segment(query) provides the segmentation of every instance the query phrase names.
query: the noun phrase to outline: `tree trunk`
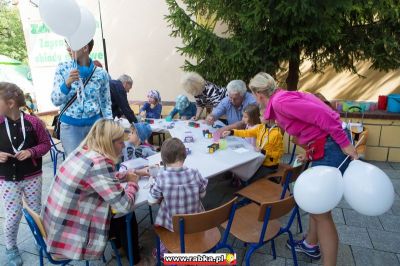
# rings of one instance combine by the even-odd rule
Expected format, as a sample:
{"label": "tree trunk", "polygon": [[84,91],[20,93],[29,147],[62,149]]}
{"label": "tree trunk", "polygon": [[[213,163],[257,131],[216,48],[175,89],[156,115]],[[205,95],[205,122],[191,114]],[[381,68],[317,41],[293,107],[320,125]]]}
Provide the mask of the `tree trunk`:
{"label": "tree trunk", "polygon": [[296,92],[299,80],[300,54],[300,48],[297,44],[291,48],[291,57],[289,61],[289,70],[288,75],[286,80],[287,90]]}

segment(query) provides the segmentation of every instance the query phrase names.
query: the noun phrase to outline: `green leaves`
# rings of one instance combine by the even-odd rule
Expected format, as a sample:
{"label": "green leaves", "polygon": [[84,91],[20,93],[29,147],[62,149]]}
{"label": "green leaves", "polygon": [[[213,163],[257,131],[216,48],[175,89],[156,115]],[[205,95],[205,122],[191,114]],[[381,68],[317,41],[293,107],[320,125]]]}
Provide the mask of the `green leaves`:
{"label": "green leaves", "polygon": [[[259,71],[265,71],[275,75],[285,63],[289,62],[289,75],[298,72],[297,62],[308,59],[312,61],[314,71],[318,72],[331,64],[337,71],[350,70],[357,74],[356,61],[370,60],[373,68],[384,70],[397,69],[400,65],[400,0],[327,0],[323,1],[307,0],[249,0],[245,1],[235,0],[183,0],[182,7],[174,0],[166,0],[170,13],[166,18],[172,29],[171,36],[182,38],[184,46],[177,49],[184,55],[194,59],[195,63],[185,62],[183,68],[188,71],[197,71],[207,79],[221,85],[226,85],[229,80],[240,79],[247,81]],[[195,14],[214,14],[217,19],[228,27],[228,36],[223,38],[214,33],[212,29],[197,24]],[[298,80],[292,78],[288,87],[296,88]]]}
{"label": "green leaves", "polygon": [[2,54],[23,62],[27,62],[27,54],[24,36],[18,10],[14,7],[7,4],[8,1],[0,0],[0,54]]}

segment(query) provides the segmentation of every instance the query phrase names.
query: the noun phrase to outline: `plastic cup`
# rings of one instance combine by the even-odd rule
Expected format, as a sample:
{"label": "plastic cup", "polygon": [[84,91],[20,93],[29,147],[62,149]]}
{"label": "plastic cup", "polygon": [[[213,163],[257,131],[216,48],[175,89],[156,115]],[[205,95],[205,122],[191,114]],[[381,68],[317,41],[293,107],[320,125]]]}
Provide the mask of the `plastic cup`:
{"label": "plastic cup", "polygon": [[220,149],[223,150],[227,148],[227,140],[225,139],[220,139],[219,141]]}

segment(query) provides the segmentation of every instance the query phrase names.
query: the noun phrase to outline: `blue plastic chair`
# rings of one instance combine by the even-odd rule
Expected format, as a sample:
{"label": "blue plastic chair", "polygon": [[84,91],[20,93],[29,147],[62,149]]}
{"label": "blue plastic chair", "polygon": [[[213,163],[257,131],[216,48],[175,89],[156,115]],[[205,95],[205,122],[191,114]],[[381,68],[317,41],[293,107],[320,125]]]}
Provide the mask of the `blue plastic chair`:
{"label": "blue plastic chair", "polygon": [[50,155],[53,162],[53,175],[55,175],[57,170],[58,158],[61,155],[63,159],[64,161],[65,159],[65,152],[60,150],[57,146],[57,145],[61,144],[61,142],[55,143],[49,132],[48,133],[51,144]]}
{"label": "blue plastic chair", "polygon": [[[233,248],[226,243],[229,235],[231,225],[235,214],[237,196],[235,198],[221,206],[211,210],[194,214],[181,214],[173,216],[173,226],[174,232],[172,232],[163,227],[155,227],[157,250],[157,265],[161,265],[160,252],[160,241],[162,241],[164,245],[170,252],[177,253],[194,253],[215,252],[220,249],[225,248],[229,249],[230,252],[234,253]],[[225,221],[227,225],[222,237],[218,227]]]}
{"label": "blue plastic chair", "polygon": [[[244,242],[248,249],[245,256],[245,265],[249,266],[252,254],[258,249],[270,241],[273,257],[276,260],[275,238],[283,234],[287,233],[289,237],[289,243],[291,247],[294,265],[297,266],[297,258],[294,246],[293,236],[290,230],[290,228],[296,215],[298,207],[295,203],[294,197],[291,196],[284,199],[272,202],[265,202],[260,205],[254,203],[250,203],[236,210],[235,217],[231,225],[230,230],[231,234],[240,240]],[[282,226],[278,219],[290,212],[292,212],[289,220],[286,226]],[[228,228],[226,224],[222,226]],[[248,199],[244,199],[243,201],[248,201]]]}
{"label": "blue plastic chair", "polygon": [[[44,266],[44,256],[46,256],[50,263],[54,265],[66,265],[73,260],[67,259],[58,259],[53,257],[47,250],[47,245],[44,239],[47,235],[44,228],[43,224],[39,215],[29,208],[24,201],[23,213],[25,218],[39,248],[39,254],[40,266]],[[116,247],[114,242],[110,240],[112,248],[116,255],[118,266],[122,266],[121,258]],[[89,262],[86,260],[86,266],[89,266]],[[104,255],[103,256],[103,262],[106,262]]]}

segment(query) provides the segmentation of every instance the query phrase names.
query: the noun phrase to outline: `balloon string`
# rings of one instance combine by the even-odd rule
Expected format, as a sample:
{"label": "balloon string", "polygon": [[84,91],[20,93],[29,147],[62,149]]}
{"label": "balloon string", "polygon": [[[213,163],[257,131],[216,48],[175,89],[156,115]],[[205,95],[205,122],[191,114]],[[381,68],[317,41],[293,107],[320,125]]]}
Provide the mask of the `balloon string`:
{"label": "balloon string", "polygon": [[[339,170],[348,159],[350,156],[349,154],[338,167]],[[355,146],[356,149],[359,145],[360,145],[361,141],[364,137],[364,136],[363,134]],[[351,136],[351,133],[350,134]],[[351,138],[352,140],[352,137]],[[352,141],[353,143],[353,140]]]}

